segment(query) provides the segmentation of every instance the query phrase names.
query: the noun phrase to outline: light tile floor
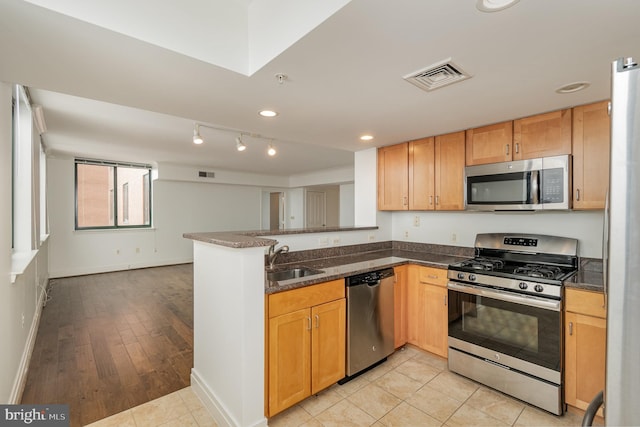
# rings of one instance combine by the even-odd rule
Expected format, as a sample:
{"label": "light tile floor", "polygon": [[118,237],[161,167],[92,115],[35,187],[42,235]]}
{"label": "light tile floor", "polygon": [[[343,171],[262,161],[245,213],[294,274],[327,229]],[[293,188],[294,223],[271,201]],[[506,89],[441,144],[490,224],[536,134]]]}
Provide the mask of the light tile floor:
{"label": "light tile floor", "polygon": [[[393,354],[385,363],[341,386],[335,385],[317,395],[311,397],[270,419],[268,424],[273,427],[362,426],[387,427],[439,426],[581,426],[582,415],[567,413],[560,418],[448,371],[445,360],[409,346]],[[216,426],[215,422],[189,387],[179,391],[94,423],[90,427],[130,426],[134,427],[157,426]]]}

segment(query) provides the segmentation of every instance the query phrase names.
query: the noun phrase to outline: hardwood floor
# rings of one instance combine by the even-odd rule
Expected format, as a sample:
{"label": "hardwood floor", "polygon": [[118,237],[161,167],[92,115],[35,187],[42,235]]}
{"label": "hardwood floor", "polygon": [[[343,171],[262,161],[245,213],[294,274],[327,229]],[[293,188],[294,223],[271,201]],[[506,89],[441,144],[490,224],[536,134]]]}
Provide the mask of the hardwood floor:
{"label": "hardwood floor", "polygon": [[43,309],[22,401],[26,404],[69,404],[71,426],[81,426],[152,400],[190,385],[190,371],[193,365],[193,264],[185,264],[59,279],[55,279],[51,285],[50,300]]}

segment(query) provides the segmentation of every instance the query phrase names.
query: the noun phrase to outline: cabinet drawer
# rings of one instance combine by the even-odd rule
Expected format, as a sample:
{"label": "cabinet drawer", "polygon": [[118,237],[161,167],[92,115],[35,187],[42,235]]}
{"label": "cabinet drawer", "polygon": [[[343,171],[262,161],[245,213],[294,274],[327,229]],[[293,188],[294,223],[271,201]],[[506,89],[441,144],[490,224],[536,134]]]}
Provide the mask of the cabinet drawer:
{"label": "cabinet drawer", "polygon": [[277,316],[304,308],[307,308],[345,297],[345,285],[344,278],[332,281],[309,286],[301,288],[269,295],[268,302],[268,314],[269,318]]}
{"label": "cabinet drawer", "polygon": [[420,266],[418,270],[418,279],[420,283],[424,283],[442,286],[446,287],[447,283],[447,270],[438,268]]}
{"label": "cabinet drawer", "polygon": [[588,315],[602,318],[606,318],[606,309],[604,305],[604,294],[600,292],[587,291],[583,290],[567,288],[565,291],[565,311]]}

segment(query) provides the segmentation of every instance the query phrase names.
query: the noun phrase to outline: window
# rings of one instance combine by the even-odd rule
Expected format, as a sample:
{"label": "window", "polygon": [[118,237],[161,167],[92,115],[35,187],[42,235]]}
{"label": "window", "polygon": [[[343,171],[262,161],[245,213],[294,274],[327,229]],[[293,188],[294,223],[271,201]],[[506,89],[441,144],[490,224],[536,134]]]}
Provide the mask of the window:
{"label": "window", "polygon": [[151,193],[150,166],[81,159],[76,159],[75,166],[76,198],[76,218],[75,229],[150,227],[151,223],[150,201]]}

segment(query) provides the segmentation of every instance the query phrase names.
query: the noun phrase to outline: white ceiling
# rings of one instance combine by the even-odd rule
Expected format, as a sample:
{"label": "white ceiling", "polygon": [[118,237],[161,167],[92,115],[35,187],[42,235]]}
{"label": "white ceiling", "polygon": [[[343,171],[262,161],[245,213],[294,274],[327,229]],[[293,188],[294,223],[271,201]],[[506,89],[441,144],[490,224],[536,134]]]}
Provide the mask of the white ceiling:
{"label": "white ceiling", "polygon": [[[609,98],[611,61],[622,56],[640,57],[640,0],[524,0],[500,13],[482,13],[475,8],[476,0],[353,0],[318,25],[309,24],[310,31],[257,70],[242,73],[176,51],[160,41],[152,43],[76,19],[22,0],[0,0],[0,80],[28,85],[35,101],[43,106],[48,129],[43,139],[52,152],[127,161],[168,162],[277,175],[289,175],[353,164],[353,151],[434,135]],[[403,80],[403,76],[450,57],[473,78],[427,93]],[[262,139],[247,139],[248,150],[242,154],[235,151],[235,133],[202,129],[206,144],[194,146],[191,141],[194,121],[266,136]],[[557,94],[554,89],[577,80],[591,82],[589,89],[568,95]],[[271,13],[288,10],[292,0],[260,0],[261,7],[273,6]],[[175,2],[176,12],[194,19],[203,12]],[[280,151],[275,158],[267,158],[264,153],[270,138]],[[263,119],[256,113],[266,107],[281,113],[274,119]],[[357,138],[365,132],[376,136],[369,144]],[[249,10],[258,0],[234,2]],[[281,85],[274,76],[284,72],[289,78]],[[273,32],[285,31],[281,25],[274,25]],[[150,19],[142,14],[140,18],[148,27]],[[314,5],[318,0],[296,0]]]}

